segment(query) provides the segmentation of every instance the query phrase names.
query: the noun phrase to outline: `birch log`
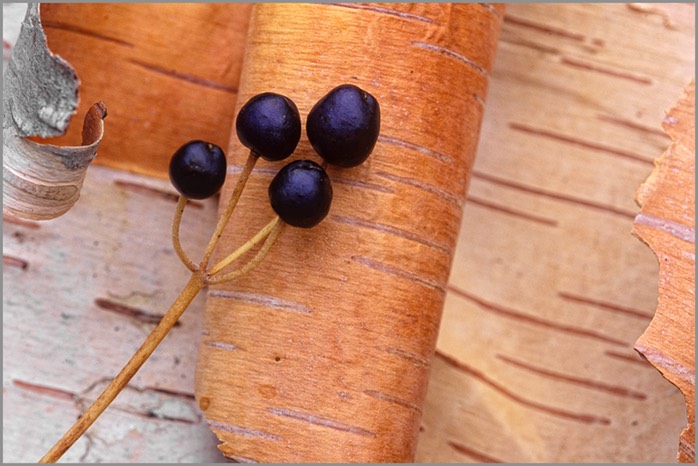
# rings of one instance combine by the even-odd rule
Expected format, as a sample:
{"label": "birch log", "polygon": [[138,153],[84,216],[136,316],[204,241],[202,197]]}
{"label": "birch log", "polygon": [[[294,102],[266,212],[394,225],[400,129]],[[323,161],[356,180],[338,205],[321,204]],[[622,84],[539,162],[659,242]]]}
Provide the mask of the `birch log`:
{"label": "birch log", "polygon": [[[472,166],[503,8],[486,4],[382,5],[285,5],[259,4],[253,10],[243,64],[238,107],[256,93],[271,91],[286,95],[297,103],[303,120],[314,103],[337,84],[353,83],[373,94],[381,104],[381,135],[369,160],[355,169],[328,168],[334,187],[334,203],[327,219],[313,230],[287,229],[259,268],[234,284],[209,290],[197,374],[197,400],[212,429],[222,441],[221,452],[237,461],[288,462],[413,462],[427,384],[467,184]],[[240,216],[222,241],[228,248],[250,236],[273,216],[266,198],[267,185],[282,163],[260,163],[253,173],[238,208]],[[228,149],[234,163],[230,172],[233,178],[247,153],[235,138]],[[293,158],[318,159],[304,135]]]}

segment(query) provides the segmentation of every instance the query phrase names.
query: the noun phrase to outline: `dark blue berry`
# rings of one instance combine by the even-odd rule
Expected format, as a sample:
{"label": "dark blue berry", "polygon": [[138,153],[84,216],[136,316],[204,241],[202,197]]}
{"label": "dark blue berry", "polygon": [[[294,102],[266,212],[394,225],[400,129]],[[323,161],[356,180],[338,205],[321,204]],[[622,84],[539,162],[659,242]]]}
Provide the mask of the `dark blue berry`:
{"label": "dark blue berry", "polygon": [[313,227],[326,217],[329,211],[333,194],[330,180],[324,169],[316,163],[308,160],[297,160],[286,165],[279,171],[272,181],[268,190],[271,206],[283,221],[293,226],[307,228]]}
{"label": "dark blue berry", "polygon": [[171,182],[177,191],[185,197],[193,199],[203,199],[212,196],[218,192],[225,181],[227,164],[225,156],[221,148],[214,144],[199,140],[194,140],[185,144],[176,151],[171,159],[169,167],[169,174]]}
{"label": "dark blue berry", "polygon": [[328,162],[343,167],[352,167],[361,164],[371,153],[377,140],[380,128],[380,107],[374,96],[354,85],[344,84],[335,88],[317,102],[308,114],[306,126],[307,135],[312,146],[321,157]]}
{"label": "dark blue berry", "polygon": [[238,137],[243,144],[259,156],[267,160],[274,161],[282,160],[293,153],[300,139],[301,131],[301,122],[299,112],[293,101],[283,95],[267,92],[255,96],[245,103],[240,110],[236,120],[236,129]]}

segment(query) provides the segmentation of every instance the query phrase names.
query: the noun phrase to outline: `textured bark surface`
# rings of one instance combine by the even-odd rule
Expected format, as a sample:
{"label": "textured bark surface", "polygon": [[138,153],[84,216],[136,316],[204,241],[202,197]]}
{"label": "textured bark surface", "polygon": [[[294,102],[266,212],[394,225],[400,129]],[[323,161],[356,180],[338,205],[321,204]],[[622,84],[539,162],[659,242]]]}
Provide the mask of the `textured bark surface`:
{"label": "textured bark surface", "polygon": [[[177,197],[168,182],[93,165],[87,172],[81,199],[67,215],[48,222],[34,222],[7,216],[3,217],[3,458],[7,462],[36,462],[98,395],[130,357],[187,282],[188,272],[177,260],[168,238]],[[64,456],[62,462],[192,462],[201,463],[221,461],[215,441],[194,400],[194,368],[205,299],[200,295],[114,404]],[[202,251],[215,224],[216,199],[193,203],[186,211],[181,240],[188,251]]]}
{"label": "textured bark surface", "polygon": [[659,300],[656,313],[649,327],[636,342],[635,347],[645,357],[670,381],[680,389],[686,399],[688,418],[688,424],[681,435],[677,461],[695,463],[695,109],[695,83],[687,88],[685,95],[669,113],[664,121],[664,128],[672,140],[671,146],[656,162],[656,166],[649,179],[640,187],[637,198],[643,209],[635,219],[633,232],[655,252],[659,261]]}
{"label": "textured bark surface", "polygon": [[630,234],[638,208],[634,194],[653,169],[653,162],[671,143],[662,128],[666,110],[673,106],[695,74],[694,6],[689,4],[519,4],[506,7],[477,156],[463,216],[429,388],[417,456],[418,461],[595,462],[675,462],[678,436],[687,422],[683,396],[633,350],[634,343],[647,327],[656,309],[658,270],[655,254]]}
{"label": "textured bark surface", "polygon": [[[223,442],[220,448],[230,459],[270,462],[395,462],[413,460],[422,408],[466,189],[473,160],[503,8],[481,4],[439,5],[258,5],[253,9],[242,71],[238,107],[257,92],[272,91],[286,95],[297,103],[303,120],[314,103],[336,85],[351,82],[372,93],[381,104],[381,133],[374,152],[364,164],[352,169],[327,169],[334,186],[334,201],[328,218],[312,230],[287,228],[259,269],[233,284],[209,290],[197,376],[197,399],[210,425]],[[284,163],[259,162],[240,202],[238,218],[222,241],[230,245],[243,242],[272,217],[265,193],[272,176]],[[247,154],[235,138],[230,143],[233,177]],[[320,159],[304,135],[292,158]]]}
{"label": "textured bark surface", "polygon": [[[661,128],[666,109],[673,106],[694,74],[694,6],[689,4],[508,4],[492,71],[478,150],[446,293],[445,307],[421,423],[415,460],[453,462],[526,461],[671,462],[676,459],[677,439],[687,422],[684,396],[632,348],[649,323],[657,304],[657,256],[630,234],[638,208],[634,201],[636,190],[652,171],[652,161],[672,143]],[[152,324],[142,321],[163,312],[187,277],[170,248],[168,234],[175,203],[152,187],[171,193],[168,184],[91,167],[75,215],[44,224],[4,222],[4,290],[3,452],[5,461],[36,461],[83,409],[87,397],[128,358]],[[193,398],[195,359],[204,305],[202,298],[191,308],[127,390],[66,459],[94,462],[202,462],[225,461]],[[207,202],[203,209],[188,207],[183,228],[185,248],[195,256],[213,226],[216,208]],[[73,27],[47,29],[48,38],[63,34],[77,56],[102,40]],[[148,127],[159,139],[166,130],[183,139],[206,131],[205,127],[181,136],[182,113],[155,111],[160,125]],[[150,156],[134,156],[127,144],[144,131],[139,123],[122,121],[122,154],[149,170]],[[179,14],[170,9],[167,21],[149,21],[147,38],[159,44],[182,40],[181,34],[164,35]],[[268,218],[262,182],[245,196],[245,211],[259,209],[249,233]],[[121,98],[144,93],[142,81],[112,73],[110,86],[121,86]],[[294,261],[261,271],[256,280],[278,273],[288,278],[288,289],[298,282]],[[127,115],[141,119],[147,113],[137,101],[131,112],[109,112],[109,127]],[[179,104],[178,89],[193,89],[186,84],[169,87],[163,106]],[[223,98],[192,107],[204,121]],[[295,100],[305,89],[295,79],[281,83]],[[226,145],[234,115],[232,111],[216,140]],[[78,68],[84,86],[103,69]],[[370,237],[357,234],[354,249],[364,247]],[[106,59],[73,57],[100,67]],[[333,284],[315,278],[318,294]],[[336,204],[345,207],[354,198],[338,195]],[[333,247],[328,240],[315,250],[322,255]],[[198,62],[219,59],[201,50]],[[63,19],[88,28],[77,9],[77,19]],[[409,49],[389,50],[384,54],[401,57]],[[304,330],[287,326],[288,340]],[[268,331],[256,321],[250,323],[261,336]],[[246,42],[230,42],[225,46],[240,47],[240,58]],[[123,45],[111,40],[117,58]],[[255,313],[255,317],[286,311],[272,310]],[[364,205],[358,205],[354,215],[364,215]],[[164,161],[157,176],[167,177]],[[129,33],[144,35],[142,25]],[[334,183],[347,192],[353,185]],[[393,57],[386,66],[402,66]],[[405,126],[418,124],[405,115]],[[410,147],[401,153],[414,159]],[[309,260],[306,252],[293,260]],[[106,43],[99,53],[110,55]],[[412,75],[424,72],[420,63]],[[307,105],[319,96],[307,95]],[[357,171],[351,179],[365,180]]]}

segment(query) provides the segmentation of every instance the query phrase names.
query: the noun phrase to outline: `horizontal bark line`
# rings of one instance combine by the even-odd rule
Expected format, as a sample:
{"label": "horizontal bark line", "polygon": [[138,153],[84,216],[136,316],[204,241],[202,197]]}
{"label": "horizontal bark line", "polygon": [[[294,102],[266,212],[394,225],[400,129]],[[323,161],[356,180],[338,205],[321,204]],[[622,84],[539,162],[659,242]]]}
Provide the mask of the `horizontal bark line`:
{"label": "horizontal bark line", "polygon": [[69,400],[73,400],[77,399],[77,394],[67,390],[54,387],[50,387],[30,382],[15,379],[11,382],[18,388],[54,398]]}
{"label": "horizontal bark line", "polygon": [[147,63],[136,59],[130,59],[129,62],[144,69],[160,75],[175,79],[199,86],[237,95],[238,89],[237,87],[227,84],[200,77],[172,69],[162,67],[151,63]]}
{"label": "horizontal bark line", "polygon": [[473,171],[472,175],[474,178],[534,195],[545,197],[609,213],[617,215],[631,219],[635,219],[636,213],[634,212],[584,199],[549,191],[531,186],[526,185],[512,181],[479,171]]}
{"label": "horizontal bark line", "polygon": [[[14,385],[21,389],[47,396],[56,399],[60,399],[72,401],[78,410],[85,410],[80,406],[87,401],[85,395],[54,387],[50,387],[16,379],[12,381]],[[148,419],[155,419],[159,421],[174,422],[189,424],[197,424],[201,421],[197,415],[195,419],[184,417],[170,416],[159,413],[153,410],[141,410],[112,404],[111,409]],[[189,402],[194,400],[194,395],[160,388],[139,388],[128,386],[127,388],[135,391],[139,393],[154,392],[185,399]],[[91,385],[84,393],[88,393],[101,382],[97,382]]]}
{"label": "horizontal bark line", "polygon": [[654,314],[623,306],[591,298],[562,291],[558,291],[558,296],[564,300],[581,304],[585,304],[607,311],[644,319],[652,319]]}
{"label": "horizontal bark line", "polygon": [[[146,195],[156,196],[173,202],[177,202],[179,198],[179,194],[178,193],[150,186],[140,183],[120,179],[116,179],[113,183],[117,186],[135,192]],[[200,209],[204,207],[204,204],[198,201],[187,199],[187,206],[188,206]]]}
{"label": "horizontal bark line", "polygon": [[77,25],[65,23],[53,20],[46,21],[42,21],[42,25],[47,28],[56,29],[76,33],[100,40],[109,42],[132,48],[136,47],[133,43],[107,35],[103,33],[91,30]]}
{"label": "horizontal bark line", "polygon": [[378,271],[412,281],[413,282],[438,291],[445,291],[446,287],[446,283],[421,276],[413,272],[385,264],[372,258],[357,255],[351,257],[352,261],[356,262]]}
{"label": "horizontal bark line", "polygon": [[653,165],[653,161],[649,159],[637,155],[637,154],[612,147],[585,140],[577,137],[558,133],[547,129],[534,127],[527,125],[514,122],[510,122],[508,126],[514,130],[533,135],[547,138],[591,150],[640,162],[647,165]]}
{"label": "horizontal bark line", "polygon": [[376,171],[376,175],[391,181],[414,187],[434,195],[450,203],[459,208],[463,206],[463,200],[446,190],[433,184],[427,182],[416,178],[402,176],[383,171]]}
{"label": "horizontal bark line", "polygon": [[661,129],[647,126],[611,115],[599,114],[598,113],[597,118],[601,121],[609,122],[614,124],[632,129],[646,133],[656,135],[668,140],[670,139],[666,132]]}
{"label": "horizontal bark line", "polygon": [[410,44],[417,47],[430,51],[441,54],[447,57],[455,60],[468,66],[486,79],[489,79],[489,71],[482,65],[473,59],[465,55],[446,47],[430,43],[419,41],[411,41]]}
{"label": "horizontal bark line", "polygon": [[[97,307],[103,310],[128,317],[144,323],[155,324],[159,323],[163,316],[162,314],[153,313],[131,306],[126,305],[104,298],[97,298],[93,301]],[[179,321],[174,324],[175,327],[182,325]]]}
{"label": "horizontal bark line", "polygon": [[605,66],[569,57],[563,57],[561,60],[561,64],[566,65],[587,71],[600,73],[612,77],[627,80],[644,85],[652,85],[655,81],[648,76],[636,74],[625,70],[615,69]]}
{"label": "horizontal bark line", "polygon": [[373,398],[387,402],[407,409],[421,415],[422,411],[421,407],[409,400],[404,399],[394,395],[386,393],[382,391],[376,390],[368,389],[363,391],[363,393]]}
{"label": "horizontal bark line", "polygon": [[417,144],[391,136],[381,134],[378,137],[378,142],[388,144],[422,153],[443,163],[450,165],[454,165],[455,161],[453,157],[445,153]]}
{"label": "horizontal bark line", "polygon": [[29,261],[11,255],[3,254],[3,265],[5,266],[18,268],[22,270],[27,270],[29,266]]}
{"label": "horizontal bark line", "polygon": [[618,346],[627,346],[627,342],[603,335],[587,329],[558,323],[551,321],[532,315],[526,314],[520,311],[486,301],[463,290],[452,285],[448,285],[448,291],[452,292],[457,296],[473,302],[481,308],[512,319],[518,320],[553,330],[582,337],[586,337],[594,339]]}
{"label": "horizontal bark line", "polygon": [[450,440],[448,440],[447,445],[456,451],[473,459],[480,463],[504,463],[505,461],[501,460],[489,455],[482,453],[464,445],[464,444]]}
{"label": "horizontal bark line", "polygon": [[200,423],[200,418],[195,419],[164,415],[152,410],[141,411],[137,409],[132,409],[121,406],[112,405],[112,409],[129,414],[141,417],[147,419],[152,419],[160,421],[181,423],[195,425]]}
{"label": "horizontal bark line", "polygon": [[502,18],[502,14],[495,8],[490,4],[488,3],[477,3],[477,5],[481,7],[486,11],[494,16],[499,20],[503,19]]}
{"label": "horizontal bark line", "polygon": [[686,225],[670,220],[658,217],[641,211],[635,218],[635,223],[663,231],[683,241],[693,244],[695,244],[695,231],[694,227]]}
{"label": "horizontal bark line", "polygon": [[617,352],[610,350],[605,350],[604,353],[606,356],[642,366],[642,367],[654,370],[652,366],[648,362],[646,359],[641,359],[638,357],[631,355]]}
{"label": "horizontal bark line", "polygon": [[558,226],[558,222],[555,220],[531,214],[506,206],[501,205],[470,195],[468,195],[466,199],[466,204],[473,204],[486,209],[495,211],[541,224],[554,227]]}
{"label": "horizontal bark line", "polygon": [[545,45],[529,40],[518,37],[515,38],[511,37],[503,37],[499,39],[501,42],[531,49],[538,52],[548,53],[549,54],[558,55],[562,53],[560,49],[549,45]]}
{"label": "horizontal bark line", "polygon": [[695,387],[695,368],[686,365],[676,360],[658,349],[646,346],[641,343],[636,343],[635,348],[645,356],[655,367],[669,371],[669,373],[664,375],[667,379],[674,375]]}
{"label": "horizontal bark line", "polygon": [[267,308],[304,314],[310,314],[314,311],[308,306],[294,301],[284,299],[269,295],[258,293],[219,289],[213,289],[208,292],[208,298],[214,298],[227,299],[263,306]]}
{"label": "horizontal bark line", "polygon": [[611,425],[611,420],[606,417],[583,413],[576,413],[537,402],[529,400],[515,393],[504,386],[492,380],[483,374],[482,372],[468,366],[462,362],[442,352],[437,350],[436,355],[447,364],[452,367],[475,378],[507,398],[529,408],[558,417],[586,424],[592,424]]}
{"label": "horizontal bark line", "polygon": [[532,365],[509,357],[501,354],[496,354],[497,358],[509,364],[522,369],[548,378],[582,386],[588,388],[608,393],[613,395],[641,400],[646,400],[647,394],[622,386],[611,385],[606,383],[569,375],[553,371],[546,368],[538,367]]}
{"label": "horizontal bark line", "polygon": [[397,356],[410,362],[416,366],[422,368],[429,368],[431,365],[431,361],[428,359],[414,353],[403,350],[396,348],[385,348],[384,350],[389,354]]}
{"label": "horizontal bark line", "polygon": [[534,30],[544,33],[548,35],[553,35],[558,37],[572,40],[578,42],[583,42],[587,36],[583,34],[559,28],[522,18],[516,17],[510,14],[506,14],[504,17],[504,24],[516,26]]}
{"label": "horizontal bark line", "polygon": [[267,411],[276,416],[284,417],[322,427],[370,438],[375,438],[377,434],[369,430],[339,421],[311,414],[285,408],[268,407]]}
{"label": "horizontal bark line", "polygon": [[239,349],[238,346],[232,343],[225,342],[219,341],[205,341],[204,344],[206,346],[227,351],[235,351]]}
{"label": "horizontal bark line", "polygon": [[247,437],[257,438],[266,440],[279,441],[283,441],[284,439],[277,435],[251,428],[239,426],[230,423],[212,420],[207,420],[206,422],[211,429],[230,433]]}
{"label": "horizontal bark line", "polygon": [[[128,384],[125,389],[140,393],[146,393],[151,392],[165,395],[178,398],[186,399],[190,401],[195,401],[195,396],[193,393],[177,390],[160,387],[153,387],[149,386],[141,387],[132,384]],[[83,390],[82,394],[86,394],[91,392],[101,385],[105,386],[112,382],[113,378],[108,376],[100,378],[91,384],[87,389]]]}
{"label": "horizontal bark line", "polygon": [[428,23],[434,23],[434,20],[430,18],[414,14],[391,9],[375,5],[367,5],[347,3],[326,3],[326,5],[331,6],[365,11],[397,17],[404,20]]}
{"label": "horizontal bark line", "polygon": [[415,242],[442,252],[450,256],[451,254],[451,248],[445,245],[424,237],[413,232],[393,226],[372,221],[361,219],[357,217],[353,217],[338,215],[335,214],[330,217],[333,221],[347,225],[361,227],[385,233]]}

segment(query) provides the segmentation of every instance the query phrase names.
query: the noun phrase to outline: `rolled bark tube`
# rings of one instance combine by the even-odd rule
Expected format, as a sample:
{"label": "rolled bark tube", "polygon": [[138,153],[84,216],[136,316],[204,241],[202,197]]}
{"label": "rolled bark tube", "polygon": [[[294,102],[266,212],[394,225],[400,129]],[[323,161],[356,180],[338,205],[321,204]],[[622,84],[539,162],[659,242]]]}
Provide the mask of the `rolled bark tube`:
{"label": "rolled bark tube", "polygon": [[[321,162],[305,135],[305,120],[314,103],[339,84],[352,83],[376,96],[381,106],[381,131],[373,152],[362,165],[350,169],[327,166],[335,194],[328,218],[312,229],[286,228],[260,267],[238,281],[209,289],[196,375],[196,397],[209,425],[223,443],[219,447],[228,458],[239,461],[284,462],[412,462],[452,257],[476,147],[503,7],[484,4],[324,4],[259,4],[252,11],[236,109],[257,93],[272,91],[289,97],[298,105],[303,123],[301,142],[289,160],[308,159]],[[259,160],[214,258],[218,260],[256,232],[274,216],[266,191],[273,176],[286,163]],[[233,137],[229,146],[229,177],[221,198],[224,205],[249,151]]]}

